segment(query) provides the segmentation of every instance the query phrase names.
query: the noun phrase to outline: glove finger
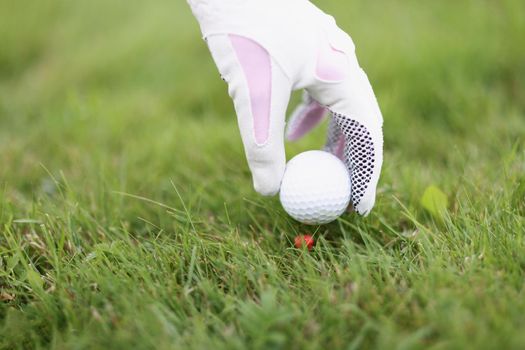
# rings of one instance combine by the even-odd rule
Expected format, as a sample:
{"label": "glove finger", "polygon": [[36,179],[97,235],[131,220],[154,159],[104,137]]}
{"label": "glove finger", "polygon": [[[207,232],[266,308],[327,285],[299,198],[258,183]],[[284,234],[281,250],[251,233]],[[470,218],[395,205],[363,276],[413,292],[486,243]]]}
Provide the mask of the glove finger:
{"label": "glove finger", "polygon": [[292,114],[289,120],[286,132],[286,139],[289,141],[295,141],[301,138],[309,132],[323,120],[328,113],[328,110],[313,99],[305,92],[303,96],[303,101],[295,110]]}
{"label": "glove finger", "polygon": [[375,203],[376,189],[382,162],[382,137],[377,130],[373,130],[368,128],[354,119],[344,115],[334,112],[333,117],[336,122],[340,127],[345,137],[344,153],[343,158],[349,170],[351,178],[352,188],[351,202],[356,212],[362,215],[367,215],[373,207]]}
{"label": "glove finger", "polygon": [[207,38],[208,45],[220,73],[229,86],[229,93],[233,100],[248,163],[252,174],[254,187],[256,191],[263,195],[274,195],[279,191],[286,164],[284,144],[284,133],[285,115],[291,92],[291,85],[287,77],[279,68],[265,48],[249,38],[233,35],[214,35]]}
{"label": "glove finger", "polygon": [[351,177],[352,187],[351,202],[356,212],[362,215],[367,215],[375,205],[376,190],[382,164],[383,135],[382,130],[382,117],[378,104],[367,76],[359,66],[354,53],[345,52],[348,61],[340,60],[344,64],[337,67],[339,81],[333,82],[320,81],[307,89],[313,98],[329,108],[333,116],[333,120],[337,125],[344,136],[344,150],[343,158],[348,168]]}

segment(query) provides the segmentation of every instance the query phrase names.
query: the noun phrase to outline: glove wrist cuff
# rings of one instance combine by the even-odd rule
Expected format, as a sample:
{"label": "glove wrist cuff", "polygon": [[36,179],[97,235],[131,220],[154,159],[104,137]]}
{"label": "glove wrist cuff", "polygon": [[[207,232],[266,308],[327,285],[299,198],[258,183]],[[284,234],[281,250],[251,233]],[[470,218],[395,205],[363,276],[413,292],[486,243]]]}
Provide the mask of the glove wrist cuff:
{"label": "glove wrist cuff", "polygon": [[259,0],[187,0],[195,17],[199,23],[202,32],[205,37],[211,33],[221,32],[229,21],[243,16],[240,16],[246,7],[250,6],[250,4],[260,2]]}
{"label": "glove wrist cuff", "polygon": [[222,33],[233,30],[237,31],[241,31],[263,23],[268,26],[268,19],[276,21],[282,21],[288,14],[309,11],[305,11],[311,7],[304,5],[310,3],[306,0],[288,0],[284,1],[280,0],[186,0],[191,8],[193,13],[200,25],[202,33],[205,37],[211,34]]}

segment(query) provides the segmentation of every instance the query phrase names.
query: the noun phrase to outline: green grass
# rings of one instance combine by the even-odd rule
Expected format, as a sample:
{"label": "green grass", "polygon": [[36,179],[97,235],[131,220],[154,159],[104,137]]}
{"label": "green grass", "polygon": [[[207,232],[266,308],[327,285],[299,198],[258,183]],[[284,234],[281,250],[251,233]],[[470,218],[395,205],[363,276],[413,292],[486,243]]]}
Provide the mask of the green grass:
{"label": "green grass", "polygon": [[[385,164],[375,210],[367,219],[348,214],[333,224],[320,227],[300,226],[284,214],[277,200],[258,197],[252,189],[232,106],[187,6],[183,1],[28,1],[0,0],[0,349],[45,348],[116,348],[353,349],[360,348],[395,349],[525,348],[525,44],[525,3],[519,0],[405,1],[316,1],[323,9],[336,15],[339,24],[353,36],[362,65],[368,71],[385,116]],[[447,195],[449,204],[443,216],[432,216],[420,203],[427,187],[436,186]],[[287,146],[288,156],[322,146],[324,126],[305,140]],[[306,232],[314,233],[318,244],[311,253],[293,248],[293,237]]]}

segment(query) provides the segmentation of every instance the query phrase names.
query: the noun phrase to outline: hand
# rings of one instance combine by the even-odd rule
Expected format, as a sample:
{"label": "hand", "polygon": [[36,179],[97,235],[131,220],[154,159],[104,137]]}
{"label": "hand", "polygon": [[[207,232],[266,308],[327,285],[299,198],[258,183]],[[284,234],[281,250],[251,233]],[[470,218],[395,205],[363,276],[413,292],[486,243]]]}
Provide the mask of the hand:
{"label": "hand", "polygon": [[335,20],[306,0],[188,0],[221,75],[229,86],[229,93],[234,102],[246,154],[256,191],[264,195],[275,195],[279,190],[286,163],[284,145],[285,114],[292,90],[302,89],[306,91],[304,100],[292,116],[287,132],[287,138],[293,140],[302,136],[320,121],[328,110],[332,115],[325,149],[341,157],[348,167],[352,183],[351,205],[360,215],[367,215],[374,206],[377,186],[382,164],[382,116],[367,76],[359,66],[351,38],[336,25]]}

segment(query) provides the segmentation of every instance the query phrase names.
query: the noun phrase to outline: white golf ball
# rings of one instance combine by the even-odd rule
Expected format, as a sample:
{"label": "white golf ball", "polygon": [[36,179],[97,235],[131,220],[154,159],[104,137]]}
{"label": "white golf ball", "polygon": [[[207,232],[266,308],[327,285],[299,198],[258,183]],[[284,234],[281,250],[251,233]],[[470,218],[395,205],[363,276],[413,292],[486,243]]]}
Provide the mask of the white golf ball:
{"label": "white golf ball", "polygon": [[307,224],[325,224],[335,220],[344,213],[349,204],[351,192],[351,183],[349,173],[343,162],[338,158],[330,153],[322,151],[308,151],[298,155],[288,162],[281,185],[280,194],[280,201],[285,211],[297,221]]}

